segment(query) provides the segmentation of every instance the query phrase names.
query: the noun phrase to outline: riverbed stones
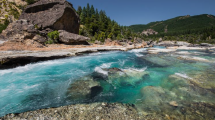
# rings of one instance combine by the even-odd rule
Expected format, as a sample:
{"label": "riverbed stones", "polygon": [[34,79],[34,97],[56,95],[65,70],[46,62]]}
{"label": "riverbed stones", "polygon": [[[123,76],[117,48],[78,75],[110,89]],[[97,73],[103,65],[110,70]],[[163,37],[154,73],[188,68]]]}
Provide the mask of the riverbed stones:
{"label": "riverbed stones", "polygon": [[142,116],[140,116],[137,111],[133,106],[127,104],[113,103],[93,103],[91,104],[80,104],[65,106],[56,108],[40,109],[42,110],[31,111],[23,113],[17,114],[10,114],[0,118],[0,120],[17,120],[30,119],[34,119],[45,120],[43,119],[52,120],[97,120],[95,119],[104,120],[127,120],[125,119],[134,120],[142,120],[140,119],[144,117]]}
{"label": "riverbed stones", "polygon": [[43,30],[48,29],[60,30],[64,30],[71,33],[79,34],[79,29],[80,21],[79,17],[75,11],[72,4],[68,2],[65,0],[41,0],[31,5],[27,6],[25,10],[23,10],[23,12],[20,17],[20,19],[25,19],[29,21],[32,24],[36,25],[39,29]]}
{"label": "riverbed stones", "polygon": [[166,95],[165,90],[161,87],[147,86],[143,88],[142,87],[141,92],[142,96],[146,99],[142,100],[144,101],[144,103],[152,105],[158,105],[165,101],[166,97]]}

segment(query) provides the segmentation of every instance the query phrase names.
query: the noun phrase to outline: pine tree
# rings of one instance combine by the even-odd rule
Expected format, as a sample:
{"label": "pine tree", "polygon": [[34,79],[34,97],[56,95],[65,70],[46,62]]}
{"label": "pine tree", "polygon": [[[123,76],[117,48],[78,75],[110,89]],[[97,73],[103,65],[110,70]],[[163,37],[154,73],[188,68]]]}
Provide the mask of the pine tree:
{"label": "pine tree", "polygon": [[80,6],[78,6],[78,8],[77,12],[79,16],[81,15],[82,11],[82,7]]}
{"label": "pine tree", "polygon": [[91,17],[90,14],[90,6],[88,2],[87,4],[86,10],[87,16],[87,17]]}
{"label": "pine tree", "polygon": [[91,5],[90,12],[90,17],[92,17],[92,15],[95,15],[95,10],[93,5]]}
{"label": "pine tree", "polygon": [[80,14],[81,24],[85,25],[83,24],[85,24],[85,20],[87,16],[86,8],[84,7],[83,7],[81,15]]}

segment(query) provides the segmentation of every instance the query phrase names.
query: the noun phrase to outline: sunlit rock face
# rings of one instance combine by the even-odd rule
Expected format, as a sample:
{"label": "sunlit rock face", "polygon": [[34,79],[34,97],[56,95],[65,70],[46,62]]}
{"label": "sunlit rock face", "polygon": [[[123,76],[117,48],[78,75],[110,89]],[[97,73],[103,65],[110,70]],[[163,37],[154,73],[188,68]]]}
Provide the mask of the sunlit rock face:
{"label": "sunlit rock face", "polygon": [[72,4],[68,2],[65,0],[41,0],[29,6],[27,6],[27,7],[23,12],[20,17],[20,19],[25,19],[29,21],[33,24],[44,30],[52,29],[57,30],[65,30],[68,32],[72,33],[79,34],[79,31],[80,21],[79,17],[75,11]]}

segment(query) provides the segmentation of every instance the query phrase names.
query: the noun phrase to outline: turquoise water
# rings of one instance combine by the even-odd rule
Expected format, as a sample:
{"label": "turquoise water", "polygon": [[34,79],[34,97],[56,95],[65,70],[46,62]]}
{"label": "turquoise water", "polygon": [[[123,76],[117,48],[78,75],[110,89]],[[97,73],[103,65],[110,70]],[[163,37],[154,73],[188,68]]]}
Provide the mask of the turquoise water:
{"label": "turquoise water", "polygon": [[[78,103],[107,102],[118,102],[134,104],[140,108],[137,109],[145,110],[149,107],[155,109],[161,101],[167,103],[172,101],[176,101],[179,104],[185,101],[192,102],[203,102],[214,103],[215,96],[213,92],[208,92],[208,94],[201,94],[194,91],[185,94],[184,89],[188,89],[189,85],[188,81],[193,78],[197,79],[198,86],[194,89],[206,88],[205,89],[213,91],[214,87],[214,78],[213,74],[210,78],[210,83],[201,86],[199,83],[206,82],[208,81],[201,81],[202,78],[198,79],[197,75],[201,74],[205,74],[205,71],[209,70],[213,72],[215,71],[215,63],[214,65],[215,55],[204,51],[176,51],[180,53],[172,53],[153,55],[147,54],[146,49],[139,49],[126,52],[117,52],[119,51],[109,52],[95,53],[81,56],[62,59],[29,64],[25,66],[12,69],[0,70],[0,116],[10,113],[17,113],[44,108],[55,107]],[[69,86],[78,80],[86,79],[89,77],[95,79],[93,76],[96,73],[108,79],[106,80],[100,78],[95,81],[98,81],[103,89],[101,93],[92,98],[80,99],[78,101],[69,98],[67,93]],[[182,60],[177,58],[180,56],[193,56],[203,58],[210,62]],[[112,75],[103,70],[107,68],[120,68],[125,74],[116,74]],[[183,54],[179,52],[186,52],[190,54]],[[152,102],[154,104],[148,104]]]}

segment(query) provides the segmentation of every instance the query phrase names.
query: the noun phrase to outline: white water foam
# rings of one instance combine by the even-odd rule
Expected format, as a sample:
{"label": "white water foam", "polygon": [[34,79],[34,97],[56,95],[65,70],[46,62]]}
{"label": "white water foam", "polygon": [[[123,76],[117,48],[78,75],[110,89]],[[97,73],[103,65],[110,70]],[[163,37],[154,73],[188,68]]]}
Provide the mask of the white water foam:
{"label": "white water foam", "polygon": [[138,57],[143,57],[144,55],[136,53],[135,55]]}
{"label": "white water foam", "polygon": [[101,67],[96,67],[94,70],[94,71],[108,76],[108,71],[104,71]]}
{"label": "white water foam", "polygon": [[175,73],[175,75],[176,75],[183,78],[188,79],[192,79],[192,78],[186,75],[187,74],[179,73]]}
{"label": "white water foam", "polygon": [[34,64],[28,64],[24,66],[19,67],[11,69],[4,70],[0,70],[0,76],[2,76],[9,73],[21,73],[32,70],[36,68],[41,68],[42,67],[54,65],[58,65],[66,63],[66,62],[54,60],[55,61],[50,61],[42,62]]}
{"label": "white water foam", "polygon": [[143,52],[147,50],[146,48],[141,48],[143,49],[134,49],[127,52],[134,53],[138,53]]}
{"label": "white water foam", "polygon": [[101,65],[100,68],[110,68],[113,63],[105,63]]}
{"label": "white water foam", "polygon": [[148,68],[146,67],[139,69],[133,68],[123,69],[123,71],[134,72],[143,72]]}

